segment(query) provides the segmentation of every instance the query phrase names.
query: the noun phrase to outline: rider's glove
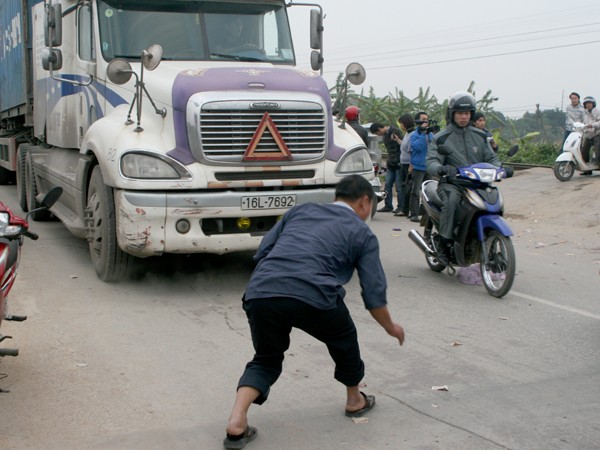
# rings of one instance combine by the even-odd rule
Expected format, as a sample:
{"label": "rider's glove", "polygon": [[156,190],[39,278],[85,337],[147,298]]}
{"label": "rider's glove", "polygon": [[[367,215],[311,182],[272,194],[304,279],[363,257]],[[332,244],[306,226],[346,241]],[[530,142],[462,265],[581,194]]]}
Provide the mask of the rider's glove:
{"label": "rider's glove", "polygon": [[445,175],[451,177],[455,176],[457,173],[457,168],[451,165],[447,165],[440,167],[438,170],[438,175],[442,176]]}
{"label": "rider's glove", "polygon": [[513,176],[514,174],[514,169],[511,167],[503,167],[506,173],[506,178],[509,178]]}

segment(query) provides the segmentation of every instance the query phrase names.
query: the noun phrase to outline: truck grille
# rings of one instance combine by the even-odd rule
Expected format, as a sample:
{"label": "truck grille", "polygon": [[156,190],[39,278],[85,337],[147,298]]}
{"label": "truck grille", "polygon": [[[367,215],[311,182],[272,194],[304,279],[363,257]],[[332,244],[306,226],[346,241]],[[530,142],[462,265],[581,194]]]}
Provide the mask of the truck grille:
{"label": "truck grille", "polygon": [[[208,160],[218,162],[240,162],[261,122],[265,111],[237,109],[222,109],[223,105],[216,103],[207,103],[202,106],[199,117],[200,143],[203,157]],[[320,104],[308,103],[292,109],[285,108],[267,111],[277,129],[292,155],[294,161],[305,161],[319,159],[324,156],[326,141],[326,127],[325,114]],[[278,152],[279,148],[271,133],[270,128],[266,127],[253,155],[258,155],[262,152]]]}

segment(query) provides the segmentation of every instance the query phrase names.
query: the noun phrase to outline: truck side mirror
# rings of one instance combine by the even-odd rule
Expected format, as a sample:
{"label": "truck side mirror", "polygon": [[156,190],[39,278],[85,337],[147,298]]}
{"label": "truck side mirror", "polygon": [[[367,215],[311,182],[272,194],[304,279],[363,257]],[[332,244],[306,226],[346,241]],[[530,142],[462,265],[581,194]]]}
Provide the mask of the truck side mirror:
{"label": "truck side mirror", "polygon": [[[61,70],[63,63],[62,53],[60,49],[48,48],[44,48],[42,51],[42,65],[43,69],[47,71],[52,70]],[[52,66],[50,69],[50,64]]]}
{"label": "truck side mirror", "polygon": [[317,10],[314,9],[310,11],[310,45],[312,49],[316,50],[320,50],[322,47],[322,36],[323,30],[322,17],[321,13]]}
{"label": "truck side mirror", "polygon": [[314,49],[311,53],[310,61],[312,70],[316,71],[320,71],[322,68],[323,59],[320,52]]}
{"label": "truck side mirror", "polygon": [[44,37],[45,46],[50,47],[58,47],[62,45],[62,7],[60,3],[51,3],[45,18]]}

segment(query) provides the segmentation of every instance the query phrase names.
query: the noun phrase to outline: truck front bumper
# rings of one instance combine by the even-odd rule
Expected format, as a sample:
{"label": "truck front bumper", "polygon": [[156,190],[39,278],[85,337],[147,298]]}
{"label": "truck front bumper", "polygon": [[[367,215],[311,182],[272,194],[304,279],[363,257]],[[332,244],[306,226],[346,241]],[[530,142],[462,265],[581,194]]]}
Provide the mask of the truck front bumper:
{"label": "truck front bumper", "polygon": [[[205,253],[222,254],[243,251],[255,250],[264,236],[274,224],[289,208],[283,209],[242,210],[242,196],[270,196],[284,194],[295,195],[296,205],[310,202],[329,203],[334,201],[335,187],[324,188],[277,191],[226,191],[212,192],[208,191],[179,193],[175,192],[150,192],[114,190],[118,244],[123,251],[137,257],[146,257],[168,253]],[[248,228],[239,228],[240,222],[244,222]]]}

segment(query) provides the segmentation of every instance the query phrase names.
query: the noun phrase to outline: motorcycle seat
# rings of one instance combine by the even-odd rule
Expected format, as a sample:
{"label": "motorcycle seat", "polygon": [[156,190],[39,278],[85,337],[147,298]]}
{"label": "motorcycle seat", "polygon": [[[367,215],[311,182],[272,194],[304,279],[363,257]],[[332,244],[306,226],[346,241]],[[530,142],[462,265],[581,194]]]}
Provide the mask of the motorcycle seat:
{"label": "motorcycle seat", "polygon": [[434,180],[427,180],[423,185],[423,189],[425,196],[429,203],[438,208],[442,208],[442,202],[437,192],[438,182]]}

